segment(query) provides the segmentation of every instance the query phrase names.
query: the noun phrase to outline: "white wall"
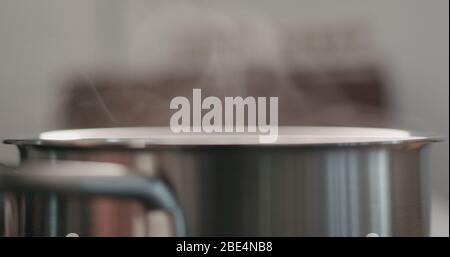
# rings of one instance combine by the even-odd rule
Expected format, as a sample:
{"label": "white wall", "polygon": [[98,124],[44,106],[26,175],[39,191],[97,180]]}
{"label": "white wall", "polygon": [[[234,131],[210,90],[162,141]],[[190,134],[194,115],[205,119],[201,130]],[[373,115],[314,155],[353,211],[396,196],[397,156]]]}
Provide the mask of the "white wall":
{"label": "white wall", "polygon": [[[61,74],[70,69],[72,65],[86,62],[96,54],[96,48],[95,19],[93,1],[57,1],[41,0],[37,1],[11,0],[0,0],[0,7],[0,137],[3,138],[34,134],[40,131],[57,127],[54,114],[59,98],[57,91]],[[1,160],[12,160],[16,155],[15,151],[10,147],[1,146],[0,151]]]}

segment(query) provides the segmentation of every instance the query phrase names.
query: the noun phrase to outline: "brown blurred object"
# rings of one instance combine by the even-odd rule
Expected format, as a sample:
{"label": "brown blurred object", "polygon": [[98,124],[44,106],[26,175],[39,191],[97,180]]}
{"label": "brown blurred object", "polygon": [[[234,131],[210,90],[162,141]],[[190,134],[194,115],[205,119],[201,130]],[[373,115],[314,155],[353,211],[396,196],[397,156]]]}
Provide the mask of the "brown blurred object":
{"label": "brown blurred object", "polygon": [[[290,74],[290,90],[284,90],[275,86],[281,82],[272,72],[254,71],[246,73],[247,90],[245,95],[260,96],[279,96],[279,125],[330,125],[365,126],[382,126],[385,122],[385,115],[383,111],[387,104],[381,75],[375,69],[363,68],[361,70],[333,71],[321,74],[312,74],[301,72]],[[202,98],[212,95],[224,98],[223,91],[218,91],[213,87],[199,87],[206,83],[207,79],[199,74],[185,74],[183,75],[170,75],[150,78],[146,80],[122,81],[111,78],[100,77],[93,80],[97,93],[87,82],[80,79],[71,82],[72,87],[64,111],[65,126],[69,128],[104,127],[145,126],[169,126],[170,116],[175,111],[169,109],[169,104],[172,98],[178,96],[185,96],[192,99],[192,88],[202,88]],[[97,92],[115,120],[111,120],[99,102]]]}

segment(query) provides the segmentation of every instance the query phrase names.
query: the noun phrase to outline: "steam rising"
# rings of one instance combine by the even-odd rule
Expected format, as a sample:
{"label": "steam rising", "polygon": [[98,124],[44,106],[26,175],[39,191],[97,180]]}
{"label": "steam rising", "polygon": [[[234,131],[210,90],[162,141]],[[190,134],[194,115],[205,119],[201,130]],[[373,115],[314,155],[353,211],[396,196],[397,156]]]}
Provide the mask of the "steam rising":
{"label": "steam rising", "polygon": [[[171,114],[169,103],[172,98],[178,96],[188,96],[193,88],[201,88],[207,96],[225,97],[238,96],[279,97],[279,125],[320,125],[383,126],[385,116],[380,108],[384,107],[383,76],[372,68],[377,66],[372,62],[364,27],[350,23],[323,27],[287,28],[260,14],[242,10],[235,12],[220,11],[199,5],[177,4],[162,7],[146,13],[127,29],[126,58],[113,67],[120,67],[119,81],[114,81],[117,77],[108,78],[110,83],[124,85],[107,85],[101,90],[92,78],[84,77],[97,105],[93,105],[111,124],[90,122],[97,126],[168,126]],[[357,39],[362,30],[363,40]],[[341,84],[350,84],[344,89]]]}
{"label": "steam rising", "polygon": [[[212,87],[215,92],[239,95],[246,95],[246,73],[253,68],[268,70],[276,76],[287,82],[286,65],[283,61],[283,41],[278,29],[269,19],[254,13],[237,14],[233,15],[215,11],[205,7],[196,7],[188,5],[171,5],[149,13],[142,23],[132,34],[132,43],[130,49],[130,66],[132,70],[144,72],[154,71],[167,72],[200,72],[205,75],[205,79],[200,83],[199,87]],[[284,84],[282,83],[273,88],[274,91]]]}

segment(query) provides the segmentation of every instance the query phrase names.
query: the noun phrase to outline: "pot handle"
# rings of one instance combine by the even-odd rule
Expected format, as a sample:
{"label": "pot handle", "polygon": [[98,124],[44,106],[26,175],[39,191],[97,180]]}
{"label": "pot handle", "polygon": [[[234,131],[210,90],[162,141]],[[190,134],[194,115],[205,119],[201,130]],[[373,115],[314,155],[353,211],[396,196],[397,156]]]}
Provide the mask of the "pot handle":
{"label": "pot handle", "polygon": [[6,191],[13,192],[44,192],[64,194],[97,195],[101,195],[136,199],[144,203],[147,209],[161,209],[168,210],[173,217],[176,236],[186,236],[186,226],[184,216],[181,208],[174,194],[162,179],[158,178],[149,178],[133,174],[124,166],[118,164],[108,163],[77,161],[58,161],[53,163],[47,162],[32,162],[15,169],[9,168],[0,172],[0,192]]}

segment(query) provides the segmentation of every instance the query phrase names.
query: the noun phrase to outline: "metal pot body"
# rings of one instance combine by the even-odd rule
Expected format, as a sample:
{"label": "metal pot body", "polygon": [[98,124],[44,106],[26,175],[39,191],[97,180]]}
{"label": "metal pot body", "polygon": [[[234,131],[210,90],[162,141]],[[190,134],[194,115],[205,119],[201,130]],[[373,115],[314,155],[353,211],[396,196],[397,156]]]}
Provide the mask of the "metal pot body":
{"label": "metal pot body", "polygon": [[[27,145],[19,147],[22,161],[49,160],[54,162],[72,160],[119,163],[144,176],[164,178],[174,190],[184,211],[187,223],[189,236],[365,236],[371,232],[383,236],[427,236],[427,222],[424,213],[424,203],[420,169],[420,153],[423,143],[406,143],[393,145],[323,146],[296,146],[274,147],[237,146],[173,147],[149,149],[129,149],[60,147]],[[124,199],[34,194],[22,197],[20,201],[11,201],[15,207],[10,209],[10,233],[21,235],[63,235],[74,233],[84,236],[111,235],[170,235],[167,213],[159,211],[144,212],[138,203]]]}

